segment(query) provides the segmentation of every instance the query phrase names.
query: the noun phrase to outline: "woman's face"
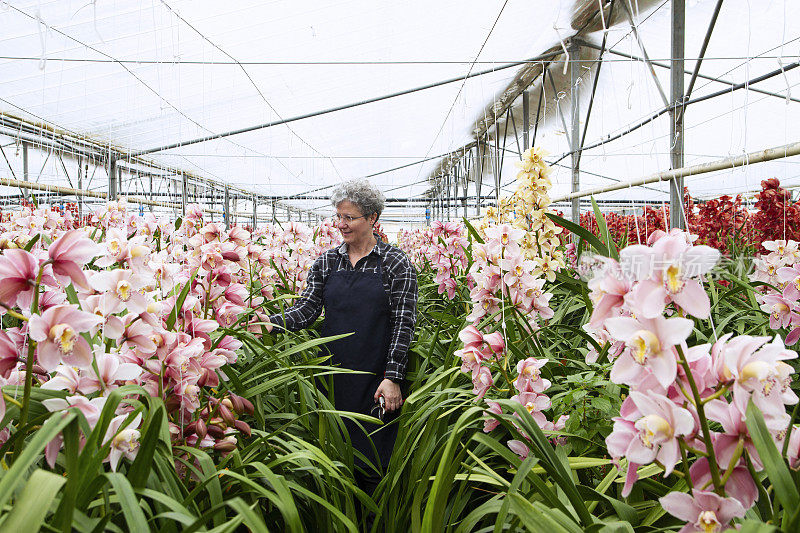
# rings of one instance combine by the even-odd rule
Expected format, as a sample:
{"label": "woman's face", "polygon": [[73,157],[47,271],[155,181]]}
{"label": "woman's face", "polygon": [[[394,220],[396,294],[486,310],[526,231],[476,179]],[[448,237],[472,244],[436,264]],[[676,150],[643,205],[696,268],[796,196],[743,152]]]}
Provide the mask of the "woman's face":
{"label": "woman's face", "polygon": [[375,220],[377,217],[375,213],[366,218],[359,208],[354,204],[348,200],[344,200],[336,206],[337,215],[338,219],[336,223],[342,235],[343,239],[347,244],[352,243],[365,242],[371,237]]}

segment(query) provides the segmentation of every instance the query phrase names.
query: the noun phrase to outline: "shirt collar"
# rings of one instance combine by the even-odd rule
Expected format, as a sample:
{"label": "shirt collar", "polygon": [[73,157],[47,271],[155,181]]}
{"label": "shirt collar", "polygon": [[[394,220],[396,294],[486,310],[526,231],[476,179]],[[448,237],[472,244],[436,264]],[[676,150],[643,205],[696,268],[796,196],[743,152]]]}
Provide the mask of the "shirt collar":
{"label": "shirt collar", "polygon": [[[376,238],[377,243],[376,244],[368,255],[375,254],[382,256],[384,255],[384,251],[387,244],[382,241],[380,237],[376,234],[374,234]],[[343,243],[337,248],[337,252],[341,255],[347,255],[348,251],[348,247],[347,243]]]}

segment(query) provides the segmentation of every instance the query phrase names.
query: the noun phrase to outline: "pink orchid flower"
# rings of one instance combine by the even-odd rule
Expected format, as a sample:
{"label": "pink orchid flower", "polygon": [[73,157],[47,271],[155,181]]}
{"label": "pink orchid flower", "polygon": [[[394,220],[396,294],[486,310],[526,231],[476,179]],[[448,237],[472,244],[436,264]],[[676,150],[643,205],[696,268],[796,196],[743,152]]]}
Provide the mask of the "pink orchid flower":
{"label": "pink orchid flower", "polygon": [[8,377],[8,375],[17,365],[20,352],[16,343],[5,331],[0,330],[0,377]]}
{"label": "pink orchid flower", "polygon": [[113,314],[115,307],[118,307],[118,302],[111,298],[107,298],[102,295],[91,295],[86,297],[83,303],[83,308],[103,319],[97,327],[102,331],[104,338],[118,340],[124,332],[124,325],[121,318]]}
{"label": "pink orchid flower", "polygon": [[104,406],[107,398],[102,396],[91,399],[81,395],[68,396],[64,399],[58,398],[54,398],[43,400],[42,404],[51,412],[67,409],[73,407],[78,408],[85,417],[91,428],[96,424]]}
{"label": "pink orchid flower", "polygon": [[4,251],[0,258],[0,277],[3,281],[0,285],[0,302],[10,307],[18,306],[22,308],[30,308],[33,296],[33,291],[39,271],[39,262],[33,254],[24,250],[16,249],[10,249]]}
{"label": "pink orchid flower", "polygon": [[519,456],[521,460],[525,460],[528,456],[530,452],[529,446],[525,443],[519,440],[511,440],[507,442],[508,448]]}
{"label": "pink orchid flower", "polygon": [[221,341],[217,345],[217,347],[214,351],[219,355],[225,358],[228,364],[232,364],[236,362],[237,358],[237,351],[242,347],[243,343],[231,336],[224,336]]}
{"label": "pink orchid flower", "polygon": [[[53,412],[68,409],[75,406],[83,415],[87,421],[89,427],[93,429],[100,417],[107,398],[102,396],[90,400],[84,396],[79,395],[65,397],[65,399],[57,398],[43,400],[42,403],[49,411]],[[63,438],[61,433],[60,433],[48,443],[45,449],[45,458],[52,469],[55,466],[58,454],[63,444]]]}
{"label": "pink orchid flower", "polygon": [[[770,329],[788,328],[792,323],[793,319],[796,314],[793,309],[794,303],[782,295],[776,294],[770,294],[762,297],[762,303],[760,306],[761,310],[769,314],[770,318]],[[786,294],[786,289],[783,293]]]}
{"label": "pink orchid flower", "polygon": [[469,325],[461,330],[458,335],[460,340],[464,343],[465,347],[478,347],[482,346],[483,342],[483,335],[474,325]]}
{"label": "pink orchid flower", "polygon": [[505,350],[505,343],[502,334],[498,330],[487,334],[483,336],[484,347],[483,351],[487,356],[491,355],[500,356]]}
{"label": "pink orchid flower", "polygon": [[29,322],[29,336],[37,342],[37,361],[45,370],[51,371],[63,362],[83,369],[91,365],[92,355],[89,344],[79,333],[89,331],[103,320],[93,314],[80,311],[75,305],[61,305],[50,308],[39,315],[33,315]]}
{"label": "pink orchid flower", "polygon": [[111,440],[111,444],[108,458],[112,471],[116,471],[120,459],[123,457],[133,461],[138,453],[140,433],[137,429],[141,422],[141,414],[138,414],[128,425],[121,429],[122,425],[128,417],[127,413],[118,416],[111,420],[103,441],[103,445]]}
{"label": "pink orchid flower", "polygon": [[657,317],[653,319],[624,317],[606,319],[605,328],[614,339],[625,342],[627,348],[616,360],[610,375],[611,379],[616,383],[631,384],[640,379],[649,368],[655,374],[661,384],[666,388],[675,380],[677,373],[677,357],[673,347],[685,341],[691,333],[694,325],[691,320],[677,317],[671,318]]}
{"label": "pink orchid flower", "polygon": [[506,253],[506,257],[500,260],[500,267],[506,272],[503,278],[504,283],[509,286],[514,285],[526,275],[533,271],[536,265],[534,261],[526,260],[524,254],[519,252],[515,253]]}
{"label": "pink orchid flower", "polygon": [[42,389],[53,390],[65,390],[73,395],[76,394],[81,385],[85,379],[80,374],[75,368],[65,365],[58,365],[55,370],[55,375],[41,386]]}
{"label": "pink orchid flower", "polygon": [[519,361],[516,368],[518,373],[518,377],[513,383],[516,389],[521,392],[532,392],[541,393],[552,385],[550,381],[541,377],[540,370],[548,361],[546,359],[538,360],[532,357]]}
{"label": "pink orchid flower", "polygon": [[48,290],[40,294],[39,301],[39,311],[45,311],[51,307],[65,303],[67,299],[65,293],[62,291]]}
{"label": "pink orchid flower", "polygon": [[507,224],[489,226],[485,231],[487,238],[487,245],[492,254],[500,254],[505,250],[506,253],[515,253],[519,248],[519,243],[525,235],[525,230],[513,227]]}
{"label": "pink orchid flower", "polygon": [[85,264],[102,252],[100,247],[80,230],[72,230],[65,233],[51,244],[48,250],[48,255],[51,262],[53,273],[58,280],[66,284],[71,281],[77,287],[85,289],[89,288],[86,277],[82,269]]}
{"label": "pink orchid flower", "polygon": [[[726,400],[716,399],[705,404],[705,412],[709,420],[712,420],[721,424],[723,429],[723,433],[713,433],[714,450],[718,464],[723,465],[728,465],[736,450],[740,439],[743,439],[744,447],[748,452],[756,469],[760,470],[762,465],[759,455],[751,440],[749,431],[746,425],[746,418],[745,414],[736,403],[728,404]],[[789,420],[789,415],[784,412],[782,417],[769,417],[765,419],[768,428],[774,433],[785,430]]]}
{"label": "pink orchid flower", "polygon": [[102,268],[107,267],[119,262],[123,262],[129,255],[130,251],[126,231],[121,229],[112,227],[108,229],[103,243],[105,247],[104,253],[96,260],[94,264]]}
{"label": "pink orchid flower", "polygon": [[114,313],[127,309],[131,313],[138,315],[146,310],[148,302],[146,297],[141,290],[144,286],[144,281],[130,270],[120,269],[95,273],[89,280],[92,288],[101,293],[104,299],[104,306],[108,309],[112,309]]}
{"label": "pink orchid flower", "polygon": [[[528,411],[539,426],[542,427],[547,423],[547,419],[542,411],[551,408],[551,401],[549,397],[545,395],[532,392],[520,392],[519,394],[512,397],[511,400],[520,403]],[[516,412],[513,416],[518,416]]]}
{"label": "pink orchid flower", "polygon": [[136,364],[121,361],[118,355],[105,352],[102,347],[98,347],[95,351],[95,360],[99,371],[99,375],[92,369],[86,376],[80,385],[80,391],[85,394],[89,394],[102,389],[106,390],[116,388],[118,382],[123,382],[137,379],[143,372],[143,368]]}
{"label": "pink orchid flower", "polygon": [[144,354],[152,354],[156,349],[156,345],[153,339],[154,333],[153,327],[142,320],[136,320],[137,316],[133,314],[128,314],[123,317],[124,331],[118,342],[119,347],[125,345]]}
{"label": "pink orchid flower", "polygon": [[[483,430],[485,433],[489,433],[499,426],[500,421],[493,417],[488,416],[484,422],[484,426]],[[500,405],[496,402],[491,401],[486,401],[490,408],[486,409],[486,413],[493,413],[498,415],[502,414],[502,409]]]}
{"label": "pink orchid flower", "polygon": [[473,394],[476,394],[479,399],[483,397],[489,389],[495,384],[490,370],[487,367],[479,366],[474,368],[472,374],[472,381],[474,386],[473,390]]}
{"label": "pink orchid flower", "polygon": [[746,412],[747,403],[751,396],[756,404],[766,416],[783,413],[785,404],[797,404],[798,398],[790,388],[792,367],[783,361],[797,358],[797,353],[785,348],[780,337],[776,336],[773,341],[767,344],[769,337],[756,337],[741,335],[729,340],[720,348],[724,366],[721,373],[726,377],[734,380],[733,389],[734,400],[742,412]]}
{"label": "pink orchid flower", "polygon": [[632,306],[638,314],[646,318],[653,318],[662,314],[667,301],[672,301],[689,314],[703,319],[708,318],[710,310],[709,298],[699,281],[693,279],[711,270],[720,258],[719,251],[708,246],[688,246],[685,237],[677,235],[660,238],[651,248],[641,245],[628,246],[619,253],[623,269],[632,271],[636,279],[642,279],[633,290],[636,294],[637,307]]}
{"label": "pink orchid flower", "polygon": [[[753,506],[758,496],[758,490],[753,479],[746,466],[740,464],[734,468],[728,480],[725,484],[725,491],[728,496],[732,497],[741,503],[744,508],[748,509]],[[706,457],[701,457],[690,467],[689,471],[693,486],[698,487],[711,486],[712,478],[708,461]]]}
{"label": "pink orchid flower", "polygon": [[452,278],[446,278],[441,281],[439,285],[437,290],[438,294],[442,294],[446,292],[448,300],[452,300],[454,297],[458,286],[456,281]]}
{"label": "pink orchid flower", "polygon": [[782,293],[785,298],[791,301],[795,301],[800,299],[800,265],[795,265],[791,266],[786,266],[775,269],[775,276],[780,283],[784,285]]}
{"label": "pink orchid flower", "polygon": [[726,530],[733,518],[742,518],[745,513],[745,509],[740,502],[733,498],[724,498],[712,492],[700,490],[694,490],[694,496],[680,492],[672,492],[658,499],[663,508],[672,515],[688,522],[678,533],[716,533]]}
{"label": "pink orchid flower", "polygon": [[493,296],[486,291],[482,291],[480,299],[472,298],[475,303],[470,313],[466,318],[467,322],[478,323],[483,318],[488,315],[492,315],[500,310],[500,299]]}
{"label": "pink orchid flower", "polygon": [[212,222],[202,227],[199,232],[204,242],[206,243],[214,241],[218,241],[224,233],[224,228],[220,225],[216,223]]}
{"label": "pink orchid flower", "polygon": [[630,279],[621,275],[617,272],[612,273],[607,271],[604,275],[597,276],[588,282],[588,286],[591,291],[590,295],[593,305],[593,310],[589,323],[594,327],[600,327],[606,319],[618,315],[620,310],[625,302],[625,297],[632,288],[632,283]]}
{"label": "pink orchid flower", "polygon": [[800,428],[797,426],[793,426],[789,439],[789,443],[787,451],[787,456],[790,467],[794,470],[800,469]]}
{"label": "pink orchid flower", "polygon": [[613,458],[626,457],[632,464],[645,465],[657,460],[664,466],[665,475],[669,475],[680,460],[678,437],[689,435],[695,431],[695,420],[690,412],[678,406],[667,397],[651,392],[646,394],[636,391],[631,391],[626,413],[614,419],[613,432],[605,439],[609,453]]}

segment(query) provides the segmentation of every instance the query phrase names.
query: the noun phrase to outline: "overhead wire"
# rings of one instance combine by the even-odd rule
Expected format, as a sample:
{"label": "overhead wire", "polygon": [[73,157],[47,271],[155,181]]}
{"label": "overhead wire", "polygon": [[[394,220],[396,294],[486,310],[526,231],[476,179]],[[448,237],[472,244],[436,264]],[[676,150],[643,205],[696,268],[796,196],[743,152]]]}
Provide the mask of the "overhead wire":
{"label": "overhead wire", "polygon": [[[426,158],[428,157],[445,126],[466,84],[467,79],[469,78],[476,63],[473,61],[464,77],[452,104],[451,104],[445,117],[430,146],[426,152]],[[509,1],[505,0],[487,35],[475,57],[475,61],[477,61],[483,51]],[[422,169],[419,170],[415,179],[418,179]]]}
{"label": "overhead wire", "polygon": [[[160,1],[173,15],[199,35],[203,39],[223,54],[232,60],[234,64],[238,65],[262,99],[273,113],[281,120],[285,120],[272,103],[271,104],[258,85],[242,63],[201,32],[168,4],[165,0]],[[316,153],[327,157],[336,173],[341,178],[342,176],[334,161],[330,156],[326,156],[302,137],[287,123],[284,123],[287,129],[304,144]]]}
{"label": "overhead wire", "polygon": [[[236,66],[350,66],[411,65],[452,65],[473,64],[471,60],[419,60],[397,61],[235,61],[169,60],[169,65]],[[78,58],[47,56],[47,62],[60,62],[111,64],[154,65],[162,65],[168,62],[163,60],[157,60]],[[703,61],[723,61],[757,59],[780,59],[788,56],[762,56],[758,57],[736,56],[703,57]],[[474,65],[500,65],[508,63],[526,62],[528,59],[516,58],[517,59],[499,60],[475,61]],[[0,60],[19,61],[41,61],[41,57],[0,55]],[[590,59],[564,60],[570,63],[598,63],[602,60]],[[605,59],[601,62],[628,62],[624,59]],[[653,61],[670,61],[672,58],[649,58]],[[695,61],[700,58],[684,57],[688,61]]]}

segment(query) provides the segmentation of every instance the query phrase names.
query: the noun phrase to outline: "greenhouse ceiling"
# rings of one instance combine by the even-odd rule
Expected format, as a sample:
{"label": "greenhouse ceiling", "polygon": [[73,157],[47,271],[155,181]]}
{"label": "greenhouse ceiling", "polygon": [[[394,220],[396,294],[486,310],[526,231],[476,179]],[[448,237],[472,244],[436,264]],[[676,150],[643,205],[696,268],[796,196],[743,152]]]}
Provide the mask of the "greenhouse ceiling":
{"label": "greenhouse ceiling", "polygon": [[[581,188],[590,188],[670,169],[670,118],[666,113],[616,140],[601,143],[649,117],[666,106],[661,93],[669,97],[672,26],[669,0],[617,0],[599,15],[598,0],[388,1],[309,2],[240,0],[236,2],[185,1],[13,0],[0,4],[0,110],[7,118],[0,135],[8,162],[0,160],[0,178],[22,176],[20,141],[29,142],[28,179],[61,186],[75,185],[71,159],[51,157],[47,136],[67,134],[148,163],[153,174],[181,172],[267,196],[323,216],[331,211],[323,196],[344,177],[369,177],[393,200],[385,220],[423,222],[425,194],[429,194],[444,155],[474,142],[476,124],[487,117],[531,57],[549,73],[542,90],[541,75],[529,87],[528,127],[554,163],[569,151],[570,100],[577,94],[587,147],[581,158]],[[800,14],[791,0],[723,1],[691,97],[729,91],[685,108],[685,165],[696,164],[800,141],[800,70],[792,67],[800,58]],[[792,157],[696,177],[685,182],[695,197],[751,191],[766,177],[778,177],[786,186],[800,185],[800,158]],[[514,121],[499,120],[499,145],[506,148],[499,173],[503,192],[512,192],[524,121],[521,96],[509,104]],[[686,1],[686,83],[688,85],[718,1]],[[668,183],[606,193],[604,200],[668,201]],[[570,191],[570,158],[555,164],[554,195]],[[39,142],[10,125],[11,117],[40,127]],[[118,193],[146,193],[152,185],[131,179],[123,183]],[[578,33],[582,48],[565,63],[564,49]],[[492,165],[485,164],[480,176],[486,189],[493,187]],[[1,187],[0,195],[20,195],[19,188]],[[107,192],[107,184],[98,178],[90,188]],[[569,66],[579,69],[578,83],[570,82]],[[585,110],[593,92],[593,110],[587,122]],[[488,141],[498,138],[497,128],[489,128]],[[596,91],[591,90],[601,62]],[[770,72],[768,79],[747,84]]]}

